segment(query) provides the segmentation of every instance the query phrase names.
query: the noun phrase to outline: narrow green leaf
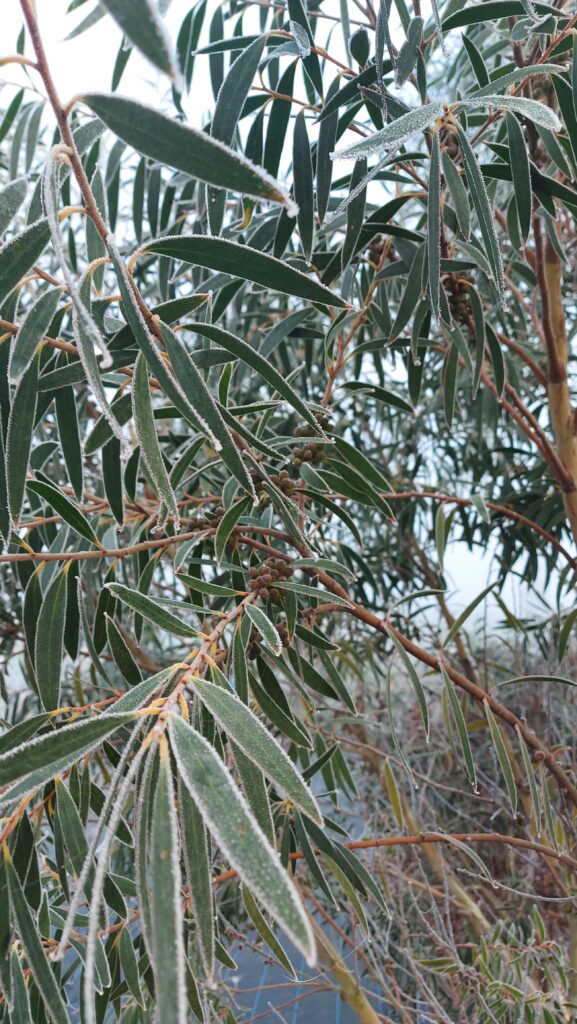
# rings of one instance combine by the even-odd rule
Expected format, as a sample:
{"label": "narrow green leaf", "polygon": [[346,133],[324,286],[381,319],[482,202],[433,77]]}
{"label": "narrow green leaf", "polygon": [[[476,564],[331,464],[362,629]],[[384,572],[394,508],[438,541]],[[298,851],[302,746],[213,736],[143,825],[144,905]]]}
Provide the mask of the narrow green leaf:
{"label": "narrow green leaf", "polygon": [[523,244],[527,240],[531,224],[532,202],[530,168],[529,157],[523,131],[516,117],[508,112],[506,117],[509,149],[514,191],[520,231]]}
{"label": "narrow green leaf", "polygon": [[178,530],[179,510],[164,462],[157,436],[150,394],[147,365],[143,354],[139,353],[135,365],[132,388],[132,405],[135,428],[143,457],[159,497],[166,507],[167,512],[173,519]]}
{"label": "narrow green leaf", "polygon": [[120,528],[124,527],[124,490],[122,456],[122,450],[118,438],[112,437],[102,448],[102,478],[105,494],[110,506],[110,509]]}
{"label": "narrow green leaf", "polygon": [[275,585],[280,589],[284,590],[312,598],[324,603],[332,603],[346,607],[352,607],[351,603],[341,596],[325,590],[305,584],[294,582],[277,581]]}
{"label": "narrow green leaf", "polygon": [[130,0],[101,0],[101,4],[115,20],[128,40],[157,68],[167,74],[172,80],[176,88],[181,92],[182,86],[181,75],[170,39],[156,7],[152,0],[142,0],[136,5]]}
{"label": "narrow green leaf", "polygon": [[560,629],[557,646],[557,655],[558,661],[562,661],[570,638],[573,627],[577,619],[577,607],[567,614]]}
{"label": "narrow green leaf", "polygon": [[56,781],[56,814],[75,876],[80,876],[86,858],[88,854],[88,844],[84,829],[84,825],[77,806],[69,790],[59,777]]}
{"label": "narrow green leaf", "polygon": [[397,60],[397,80],[399,85],[403,85],[412,73],[419,57],[424,24],[423,17],[418,16],[412,18],[407,29],[407,37],[400,49]]}
{"label": "narrow green leaf", "polygon": [[275,656],[279,656],[282,651],[282,644],[278,632],[265,613],[258,607],[248,603],[245,607],[246,613],[261,637],[264,644]]}
{"label": "narrow green leaf", "polygon": [[542,810],[540,797],[535,775],[535,767],[533,763],[528,749],[519,726],[515,725],[519,746],[521,753],[521,757],[530,794],[535,820],[535,829],[538,837],[541,835],[542,818]]}
{"label": "narrow green leaf", "polygon": [[186,1002],[185,975],[185,955],[181,909],[181,889],[179,837],[169,749],[165,739],[161,747],[158,778],[154,798],[151,825],[150,848],[151,888],[150,913],[151,930],[150,939],[155,987],[155,1004],[158,1017],[164,1024],[186,1024],[188,1018]]}
{"label": "narrow green leaf", "polygon": [[551,108],[543,103],[523,97],[504,95],[492,95],[485,92],[480,96],[473,98],[465,98],[462,102],[468,106],[492,107],[503,110],[518,113],[532,122],[553,132],[560,132],[563,127],[559,118]]}
{"label": "narrow green leaf", "polygon": [[221,454],[224,463],[243,488],[254,497],[254,487],[230,431],[218,405],[208,389],[204,379],[193,360],[176,335],[165,324],[161,324],[162,334],[175,376],[194,410],[200,427]]}
{"label": "narrow green leaf", "polygon": [[465,171],[470,192],[479,222],[487,256],[491,266],[493,278],[499,295],[500,301],[504,302],[505,297],[502,260],[493,217],[482,173],[470,143],[464,131],[459,127],[459,138]]}
{"label": "narrow green leaf", "polygon": [[[77,500],[81,500],[84,488],[83,467],[83,454],[81,445],[79,417],[74,389],[70,386],[56,390],[55,397],[55,407],[61,448],[68,475],[69,480]],[[119,448],[118,438],[113,439]]]}
{"label": "narrow green leaf", "polygon": [[[260,61],[267,37],[263,35],[250,42],[240,50],[219,90],[211,123],[211,136],[228,146],[232,145],[236,128]],[[209,187],[207,193],[208,215],[211,233],[219,235],[222,225],[226,199],[226,192]]]}
{"label": "narrow green leaf", "polygon": [[463,757],[466,774],[474,792],[477,792],[477,782],[475,764],[470,743],[467,725],[457,693],[453,684],[443,664],[441,664],[441,669],[444,681],[446,693],[458,734]]}
{"label": "narrow green leaf", "polygon": [[517,787],[508,753],[501,732],[501,728],[494,715],[486,698],[483,703],[489,729],[508,792],[513,816],[517,811]]}
{"label": "narrow green leaf", "polygon": [[[357,244],[364,223],[367,189],[367,184],[374,172],[367,173],[367,159],[361,158],[356,161],[350,180],[350,188],[346,203],[347,219],[345,237],[341,257],[341,267],[344,271],[351,261],[357,250]],[[341,203],[334,216],[337,216],[345,206]]]}
{"label": "narrow green leaf", "polygon": [[[291,103],[284,99],[274,99],[271,105],[264,151],[264,166],[268,172],[274,176],[278,175],[282,155],[283,147],[291,115]],[[278,92],[283,96],[293,96],[295,74],[298,61],[292,61],[284,71],[278,82]]]}
{"label": "narrow green leaf", "polygon": [[227,597],[232,596],[237,596],[240,592],[233,588],[224,586],[210,582],[207,582],[197,577],[181,573],[177,573],[177,577],[186,585],[197,592],[215,596]]}
{"label": "narrow green leaf", "polygon": [[283,749],[245,703],[241,701],[235,693],[201,679],[194,679],[194,688],[209,711],[234,742],[264,773],[274,784],[277,789],[304,812],[322,825],[322,817],[316,801],[292,762]]}
{"label": "narrow green leaf", "polygon": [[217,528],[214,541],[216,559],[219,565],[222,561],[226,547],[229,539],[238,522],[249,506],[251,500],[249,496],[245,496],[231,506],[222,517]]}
{"label": "narrow green leaf", "polygon": [[490,881],[491,876],[489,871],[482,859],[470,845],[460,840],[449,834],[445,834],[445,841],[458,849],[477,866],[483,876]]}
{"label": "narrow green leaf", "polygon": [[409,269],[403,294],[399,303],[396,316],[389,337],[389,341],[395,340],[408,324],[420,301],[422,292],[423,271],[425,260],[425,244],[418,247]]}
{"label": "narrow green leaf", "polygon": [[435,103],[428,103],[421,107],[410,111],[397,118],[381,130],[368,137],[362,141],[351,145],[343,149],[335,151],[332,155],[332,160],[353,159],[369,156],[374,153],[383,152],[392,153],[413,135],[431,126],[437,118],[441,117],[443,112],[443,104]]}
{"label": "narrow green leaf", "polygon": [[[562,75],[566,70],[563,65],[546,63],[537,64],[518,67],[512,71],[504,74],[497,74],[487,85],[475,90],[466,98],[470,100],[480,97],[499,93],[506,88],[532,76],[555,75]],[[520,97],[511,96],[507,99],[516,99]]]}
{"label": "narrow green leaf", "polygon": [[346,566],[332,559],[322,558],[297,558],[291,563],[292,567],[312,568],[343,576],[349,579],[354,579],[354,573]]}
{"label": "narrow green leaf", "polygon": [[[111,593],[139,615],[160,628],[174,635],[186,638],[203,635],[199,631],[188,625],[178,617],[145,594],[118,583],[109,583],[105,585]],[[186,611],[186,604],[183,600],[182,607]]]}
{"label": "narrow green leaf", "polygon": [[386,788],[399,828],[403,829],[405,824],[401,801],[393,770],[388,760],[385,760],[383,767],[383,776]]}
{"label": "narrow green leaf", "polygon": [[19,952],[15,943],[10,954],[10,979],[11,991],[10,1024],[28,1024],[33,1019],[31,1011],[28,990],[21,965]]}
{"label": "narrow green leaf", "polygon": [[123,927],[119,935],[118,945],[120,964],[127,985],[130,992],[140,1007],[144,1009],[145,1004],[140,982],[140,975],[132,938],[128,927]]}
{"label": "narrow green leaf", "polygon": [[400,659],[408,674],[416,695],[420,710],[427,742],[429,738],[430,725],[429,716],[425,693],[420,679],[412,662],[390,626],[386,625],[386,631]]}
{"label": "narrow green leaf", "polygon": [[288,381],[275,367],[250,345],[242,339],[218,326],[198,323],[194,327],[195,332],[214,341],[261,375],[263,379],[283,397],[319,434],[323,434],[316,418],[313,413]]}
{"label": "narrow green leaf", "polygon": [[242,896],[245,909],[261,939],[268,945],[271,951],[281,965],[295,980],[297,976],[294,968],[281,945],[268,925],[250,889],[243,885],[242,888]]}
{"label": "narrow green leaf", "polygon": [[466,239],[470,238],[470,211],[468,193],[461,176],[453,161],[446,151],[443,151],[442,158],[443,174],[454,206],[455,212],[460,229]]}
{"label": "narrow green leaf", "polygon": [[180,809],[180,817],[185,868],[188,881],[192,909],[197,931],[199,949],[203,966],[210,979],[213,973],[215,935],[213,901],[208,838],[204,823],[196,804],[190,794],[189,790],[180,776],[178,780],[178,790]]}
{"label": "narrow green leaf", "polygon": [[248,756],[236,745],[232,743],[232,750],[241,786],[255,820],[271,845],[275,845],[275,829],[271,809],[271,803],[266,780],[262,772]]}
{"label": "narrow green leaf", "polygon": [[314,964],[316,957],[314,939],[310,925],[296,889],[281,865],[276,853],[254,822],[244,799],[236,788],[229,773],[209,743],[198,733],[173,714],[169,723],[169,734],[179,773],[190,792],[216,841],[245,884],[252,889],[256,897],[274,918],[310,964]]}
{"label": "narrow green leaf", "polygon": [[67,578],[70,563],[55,576],[44,595],[38,618],[35,640],[35,670],[39,692],[45,709],[51,711],[59,708],[67,592]]}
{"label": "narrow green leaf", "polygon": [[481,591],[456,619],[450,628],[443,642],[443,647],[446,647],[458,632],[464,623],[470,616],[475,609],[484,599],[487,595],[500,581],[496,580]]}
{"label": "narrow green leaf", "polygon": [[[446,32],[453,28],[457,28],[480,23],[486,24],[491,21],[497,21],[505,18],[523,15],[526,11],[522,0],[484,0],[483,10],[480,5],[474,5],[451,12],[443,21],[443,28]],[[535,8],[542,14],[548,13],[553,9],[548,5],[538,2]]]}
{"label": "narrow green leaf", "polygon": [[20,282],[40,256],[46,247],[50,238],[50,231],[47,218],[43,218],[30,225],[3,245],[0,250],[0,305],[4,300]]}
{"label": "narrow green leaf", "polygon": [[313,243],[314,225],[313,186],[313,173],[310,147],[304,112],[301,110],[296,118],[293,136],[293,173],[295,198],[298,208],[297,220],[302,247],[307,263],[310,263]]}
{"label": "narrow green leaf", "polygon": [[11,909],[31,972],[50,1019],[55,1024],[71,1024],[68,1015],[59,986],[47,959],[36,924],[33,918],[17,875],[11,860],[7,859],[5,863]]}
{"label": "narrow green leaf", "polygon": [[131,686],[137,685],[142,681],[140,670],[124,638],[112,618],[106,613],[106,631],[108,644],[114,661],[125,680]]}
{"label": "narrow green leaf", "polygon": [[142,247],[142,252],[152,252],[184,262],[226,273],[234,277],[252,281],[264,287],[326,305],[345,307],[348,303],[332,291],[283,261],[245,245],[225,239],[201,235],[167,236],[152,240]]}
{"label": "narrow green leaf", "polygon": [[[338,109],[331,114],[321,119],[319,128],[316,155],[316,191],[317,211],[320,225],[324,221],[330,198],[332,175],[332,162],[330,155],[334,148],[336,142],[338,123]],[[337,93],[341,78],[337,77],[332,83],[327,93],[327,104]]]}
{"label": "narrow green leaf", "polygon": [[363,549],[363,542],[359,531],[354,520],[345,507],[340,505],[335,501],[328,497],[323,493],[311,487],[307,487],[304,493],[306,497],[316,502],[329,511],[346,525],[351,532],[361,549]]}
{"label": "narrow green leaf", "polygon": [[496,335],[491,326],[487,322],[486,327],[486,339],[489,350],[496,390],[498,399],[500,398],[504,389],[507,377],[506,365],[504,359],[500,343]]}
{"label": "narrow green leaf", "polygon": [[0,189],[0,237],[4,235],[6,229],[24,201],[26,195],[28,183],[28,178],[25,176],[10,181],[4,188]]}
{"label": "narrow green leaf", "polygon": [[361,394],[365,393],[370,396],[375,398],[375,400],[410,413],[414,412],[412,406],[402,398],[393,392],[386,388],[361,381],[350,381],[341,386],[349,392],[357,392]]}
{"label": "narrow green leaf", "polygon": [[438,323],[440,319],[440,280],[441,272],[440,268],[441,248],[441,181],[439,132],[432,132],[427,219],[427,243],[428,265],[429,293],[434,320]]}
{"label": "narrow green leaf", "polygon": [[19,522],[24,498],[26,479],[32,443],[36,410],[39,360],[37,355],[22,376],[18,385],[11,404],[6,437],[6,472],[7,494],[11,521],[15,526]]}
{"label": "narrow green leaf", "polygon": [[84,515],[80,510],[61,490],[44,480],[32,480],[27,483],[28,490],[39,496],[50,505],[61,518],[78,534],[96,546],[101,548],[101,543]]}
{"label": "narrow green leaf", "polygon": [[335,876],[350,902],[362,928],[365,933],[369,934],[369,926],[362,903],[349,878],[335,860],[324,852],[323,859]]}
{"label": "narrow green leaf", "polygon": [[[0,786],[4,786],[37,772],[43,772],[43,780],[49,778],[57,772],[61,772],[81,755],[90,751],[105,737],[131,720],[132,714],[108,714],[70,724],[22,743],[0,756]],[[35,786],[42,784],[36,781]]]}
{"label": "narrow green leaf", "polygon": [[150,828],[154,798],[154,785],[157,778],[158,748],[156,745],[150,748],[143,765],[135,809],[135,882],[140,916],[142,923],[141,934],[148,957],[152,958],[150,892],[148,874],[148,854],[150,847]]}
{"label": "narrow green leaf", "polygon": [[118,137],[144,155],[209,184],[235,192],[268,200],[286,207],[293,216],[296,211],[293,202],[281,185],[261,168],[257,167],[240,154],[204,132],[193,128],[129,98],[99,93],[84,94],[82,99]]}

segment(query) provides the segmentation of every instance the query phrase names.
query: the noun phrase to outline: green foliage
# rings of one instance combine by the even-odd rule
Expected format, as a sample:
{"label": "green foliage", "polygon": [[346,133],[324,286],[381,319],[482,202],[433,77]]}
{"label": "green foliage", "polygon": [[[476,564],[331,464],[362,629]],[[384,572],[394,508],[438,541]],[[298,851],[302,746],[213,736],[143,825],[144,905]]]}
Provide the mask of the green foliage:
{"label": "green foliage", "polygon": [[[577,934],[570,902],[575,885],[575,590],[577,527],[577,454],[574,364],[577,185],[576,17],[560,6],[521,0],[418,4],[188,0],[172,40],[164,1],[103,0],[89,11],[73,0],[67,12],[71,61],[101,21],[122,40],[109,89],[85,92],[79,57],[77,97],[61,108],[32,0],[19,0],[25,31],[0,63],[5,80],[0,102],[0,532],[2,544],[0,795],[0,1022],[137,1024],[244,1019],[227,979],[244,937],[299,985],[322,972],[364,1024],[380,1019],[562,1024],[577,1015]],[[464,601],[451,592],[451,566],[464,550],[497,563]],[[133,48],[159,79],[154,105],[131,96],[126,68]],[[520,581],[526,605],[512,608],[511,588]]]}

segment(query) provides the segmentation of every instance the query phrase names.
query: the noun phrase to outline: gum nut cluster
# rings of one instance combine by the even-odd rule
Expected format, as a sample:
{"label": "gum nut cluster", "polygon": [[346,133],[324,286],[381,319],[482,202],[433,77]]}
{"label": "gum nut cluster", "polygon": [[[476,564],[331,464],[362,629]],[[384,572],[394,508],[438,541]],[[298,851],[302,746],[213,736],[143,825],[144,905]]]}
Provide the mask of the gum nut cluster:
{"label": "gum nut cluster", "polygon": [[[325,457],[325,445],[317,443],[312,440],[315,436],[313,428],[309,425],[303,425],[295,429],[293,433],[294,437],[311,437],[311,442],[304,445],[296,447],[292,449],[292,465],[294,469],[299,470],[303,462],[321,463]],[[320,428],[325,431],[329,429],[331,425],[331,421],[329,415],[325,413],[316,413],[315,417]]]}
{"label": "gum nut cluster", "polygon": [[250,580],[249,590],[264,600],[280,601],[281,594],[275,583],[289,581],[293,574],[293,570],[285,559],[281,558],[269,557],[258,566],[252,567],[249,571]]}

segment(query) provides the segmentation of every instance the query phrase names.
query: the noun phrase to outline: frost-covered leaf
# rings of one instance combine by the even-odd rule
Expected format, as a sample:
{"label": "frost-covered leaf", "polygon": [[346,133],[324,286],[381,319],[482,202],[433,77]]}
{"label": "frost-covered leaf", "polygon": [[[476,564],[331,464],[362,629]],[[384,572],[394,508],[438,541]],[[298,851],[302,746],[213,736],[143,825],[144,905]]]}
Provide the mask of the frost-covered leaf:
{"label": "frost-covered leaf", "polygon": [[503,266],[499,243],[497,237],[495,223],[482,173],[470,143],[464,131],[459,128],[459,138],[468,185],[474,208],[477,214],[486,252],[491,268],[494,282],[498,292],[501,302],[504,302],[504,287]]}
{"label": "frost-covered leaf", "polygon": [[312,818],[322,824],[322,818],[316,800],[284,751],[260,721],[244,703],[232,692],[198,678],[194,683],[194,688],[207,708],[235,743],[264,773],[274,784],[279,791]]}
{"label": "frost-covered leaf", "polygon": [[170,39],[153,0],[142,0],[136,5],[130,0],[98,0],[101,4],[116,21],[126,37],[152,64],[171,78],[177,88],[181,88],[181,76]]}
{"label": "frost-covered leaf", "polygon": [[94,747],[105,737],[132,719],[131,713],[103,715],[69,724],[29,741],[24,742],[0,756],[0,785],[5,786],[25,777],[29,777],[25,781],[33,780],[35,789],[41,782],[36,781],[42,774],[42,781],[61,771],[80,756]]}
{"label": "frost-covered leaf", "polygon": [[282,650],[282,644],[278,632],[266,614],[258,607],[251,604],[245,605],[245,611],[260,635],[265,646],[274,654],[278,656]]}
{"label": "frost-covered leaf", "polygon": [[427,217],[427,245],[429,288],[429,293],[433,316],[437,323],[440,319],[440,281],[441,271],[440,267],[441,249],[441,194],[440,145],[438,131],[432,134]]}
{"label": "frost-covered leaf", "polygon": [[188,1019],[185,989],[185,953],[180,904],[181,895],[180,848],[175,797],[168,744],[165,739],[161,746],[158,778],[155,790],[150,832],[150,870],[151,888],[150,917],[151,931],[149,939],[152,952],[152,961],[155,983],[155,1003],[159,1019],[168,1024],[185,1024]]}
{"label": "frost-covered leaf", "polygon": [[155,239],[143,246],[143,251],[152,252],[178,260],[229,274],[293,296],[328,305],[343,307],[347,304],[342,298],[300,271],[282,261],[248,246],[230,240],[200,235],[167,236]]}
{"label": "frost-covered leaf", "polygon": [[[188,638],[201,635],[198,630],[188,625],[178,616],[145,594],[131,589],[122,584],[116,583],[108,583],[107,587],[111,594],[138,614],[160,628],[174,635]],[[182,601],[182,609],[186,612],[186,604]]]}
{"label": "frost-covered leaf", "polygon": [[363,157],[368,157],[375,153],[392,152],[399,148],[403,143],[417,133],[431,126],[443,113],[443,106],[439,103],[428,103],[420,108],[412,110],[396,119],[381,130],[371,135],[362,141],[335,151],[332,155],[332,160],[356,159]]}
{"label": "frost-covered leaf", "polygon": [[98,93],[83,95],[83,100],[118,137],[142,154],[211,185],[274,202],[286,207],[293,214],[294,205],[282,186],[263,170],[210,135],[177,121],[154,109],[129,98]]}
{"label": "frost-covered leaf", "polygon": [[41,218],[13,237],[0,248],[0,304],[9,295],[38,259],[46,247],[50,238],[50,231],[47,218]]}
{"label": "frost-covered leaf", "polygon": [[37,623],[35,642],[35,668],[39,691],[44,707],[48,711],[53,711],[59,706],[60,698],[66,603],[67,597],[67,572],[66,568],[55,576],[43,597]]}
{"label": "frost-covered leaf", "polygon": [[33,434],[37,403],[39,358],[35,356],[22,376],[11,403],[6,438],[6,477],[8,506],[12,523],[16,525],[20,519],[24,498],[26,481],[33,438]]}
{"label": "frost-covered leaf", "polygon": [[167,514],[171,515],[178,527],[179,519],[179,510],[159,445],[151,402],[147,365],[141,352],[136,360],[132,390],[132,404],[135,427],[142,454],[159,497],[166,507]]}
{"label": "frost-covered leaf", "polygon": [[38,345],[47,332],[57,307],[60,296],[60,292],[55,288],[42,293],[30,308],[21,324],[11,348],[9,372],[12,381],[18,382],[31,360]]}
{"label": "frost-covered leaf", "polygon": [[27,192],[28,182],[27,177],[23,176],[10,182],[0,190],[0,236],[3,236],[5,231],[23,203]]}
{"label": "frost-covered leaf", "polygon": [[211,745],[194,729],[173,714],[169,723],[171,744],[180,777],[189,790],[214,838],[231,864],[310,964],[314,964],[316,957],[315,944],[309,921],[295,886],[282,866],[276,853],[253,820],[246,802],[234,784],[230,775]]}
{"label": "frost-covered leaf", "polygon": [[541,102],[523,97],[504,95],[492,95],[485,92],[482,96],[464,99],[462,102],[468,106],[480,106],[512,111],[521,115],[533,123],[554,132],[559,132],[563,129],[561,122],[555,111],[548,106]]}
{"label": "frost-covered leaf", "polygon": [[47,1015],[54,1024],[71,1024],[61,991],[48,960],[34,919],[12,861],[8,858],[5,862],[5,867],[12,914],[22,943],[31,972],[44,1004]]}

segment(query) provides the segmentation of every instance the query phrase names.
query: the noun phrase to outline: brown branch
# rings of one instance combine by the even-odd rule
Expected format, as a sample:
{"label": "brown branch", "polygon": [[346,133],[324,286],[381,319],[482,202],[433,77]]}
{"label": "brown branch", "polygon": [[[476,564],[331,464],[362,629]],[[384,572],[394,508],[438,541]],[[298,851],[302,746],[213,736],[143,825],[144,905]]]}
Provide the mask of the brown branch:
{"label": "brown branch", "polygon": [[561,261],[549,238],[543,239],[541,220],[536,214],[533,219],[535,246],[536,271],[541,301],[545,343],[548,368],[548,382],[547,389],[551,423],[556,442],[559,460],[565,473],[565,484],[562,489],[565,511],[571,527],[573,538],[577,543],[577,412],[572,405],[568,379],[569,348],[565,320],[565,313],[562,290],[563,272]]}
{"label": "brown branch", "polygon": [[[554,754],[522,720],[494,697],[467,677],[416,644],[390,623],[389,615],[386,622],[353,600],[344,588],[333,580],[330,575],[323,570],[316,567],[304,567],[304,571],[310,576],[315,577],[333,593],[348,600],[350,607],[339,609],[345,613],[351,614],[386,637],[392,632],[408,653],[422,663],[440,673],[443,667],[455,685],[466,692],[478,703],[482,706],[487,702],[492,712],[515,731],[520,733],[533,754],[535,761],[544,763],[573,806],[577,808],[577,788],[566,773],[557,762]],[[238,540],[275,555],[279,552],[271,546],[240,536]],[[293,544],[303,555],[310,556],[311,550],[293,540]]]}
{"label": "brown branch", "polygon": [[[421,832],[413,835],[399,835],[354,841],[344,844],[348,850],[362,850],[404,846],[416,846],[430,843],[451,845],[455,841],[467,844],[497,844],[535,852],[542,856],[553,859],[568,866],[573,872],[577,873],[577,860],[566,854],[544,844],[518,837],[494,832],[464,833]],[[237,876],[237,872],[230,868],[213,878],[213,884],[217,886]],[[288,856],[291,861],[302,860],[305,854],[297,850]]]}

